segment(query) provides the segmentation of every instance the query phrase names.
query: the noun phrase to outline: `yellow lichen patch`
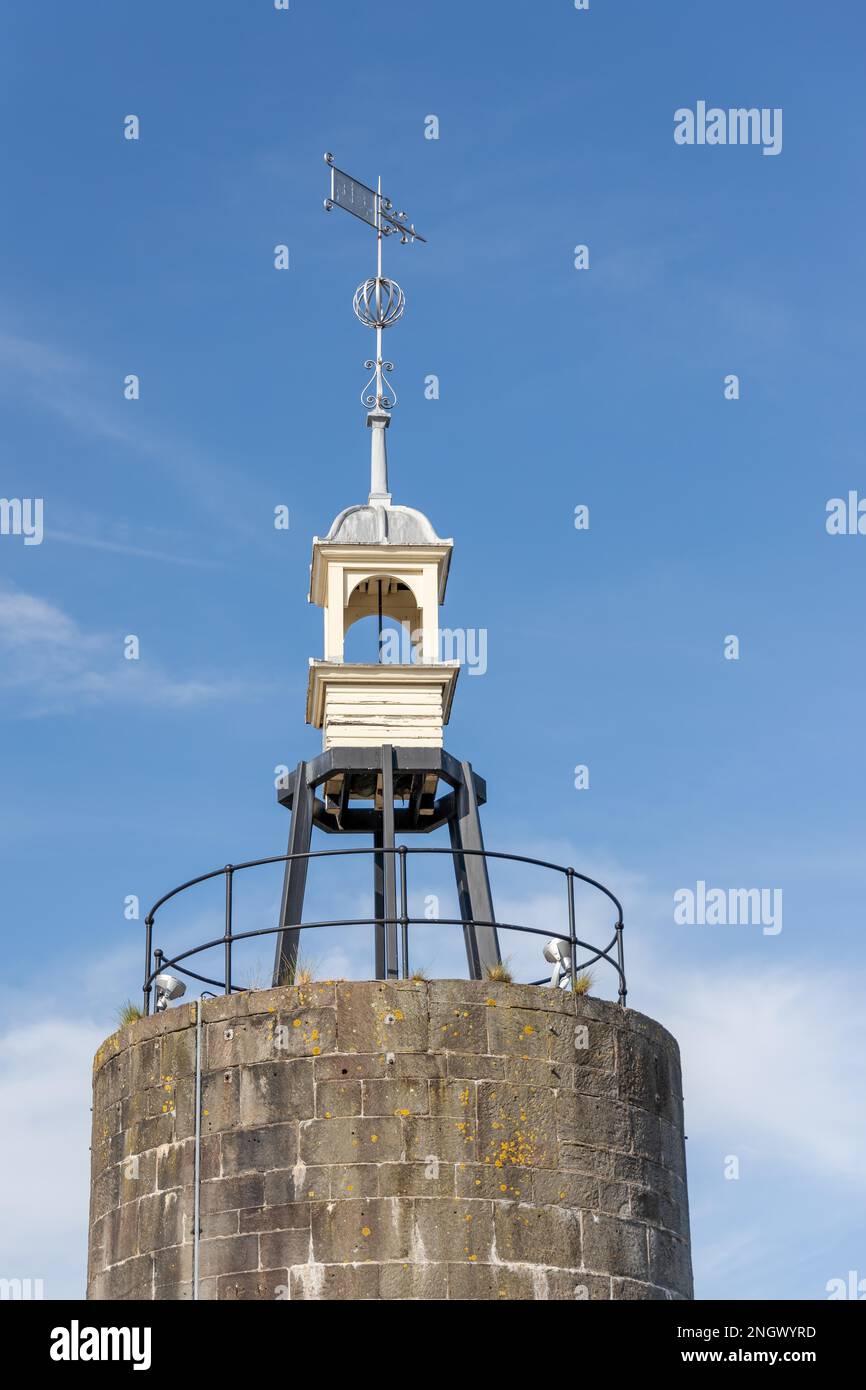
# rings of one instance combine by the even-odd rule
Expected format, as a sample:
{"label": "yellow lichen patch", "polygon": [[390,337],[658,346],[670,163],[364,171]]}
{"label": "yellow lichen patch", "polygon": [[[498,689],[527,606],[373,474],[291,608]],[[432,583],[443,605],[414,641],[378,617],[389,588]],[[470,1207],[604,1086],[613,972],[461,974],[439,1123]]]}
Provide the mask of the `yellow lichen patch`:
{"label": "yellow lichen patch", "polygon": [[371,1142],[373,1143],[377,1143],[379,1138],[380,1137],[376,1134],[372,1134],[371,1137]]}
{"label": "yellow lichen patch", "polygon": [[524,1026],[523,1031],[524,1035],[528,1036],[533,1034],[535,1030],[531,1025],[528,1024]]}
{"label": "yellow lichen patch", "polygon": [[294,1019],[292,1025],[293,1027],[298,1028],[301,1026],[301,1019]]}
{"label": "yellow lichen patch", "polygon": [[370,1236],[372,1232],[370,1227],[364,1226],[362,1230],[361,1234],[366,1238]]}
{"label": "yellow lichen patch", "polygon": [[327,1118],[331,1118],[332,1116],[331,1112],[326,1111],[324,1117]]}
{"label": "yellow lichen patch", "polygon": [[464,1106],[468,1106],[470,1102],[470,1093],[468,1085],[465,1090],[462,1090],[459,1094],[460,1103]]}
{"label": "yellow lichen patch", "polygon": [[535,1160],[534,1144],[538,1136],[534,1130],[527,1136],[521,1131],[517,1131],[513,1139],[501,1139],[499,1146],[499,1154],[494,1160],[495,1166],[502,1167],[507,1164],[515,1166],[531,1166]]}
{"label": "yellow lichen patch", "polygon": [[316,1056],[321,1054],[321,1048],[315,1045],[312,1049],[312,1055]]}
{"label": "yellow lichen patch", "polygon": [[496,1007],[496,1000],[492,998],[488,998],[485,1002],[488,1006]]}
{"label": "yellow lichen patch", "polygon": [[316,1041],[319,1037],[319,1032],[317,1029],[313,1029],[310,1035],[311,1040]]}
{"label": "yellow lichen patch", "polygon": [[404,1017],[403,1011],[397,1008],[394,1012],[394,1016],[397,1021],[403,1021]]}
{"label": "yellow lichen patch", "polygon": [[408,1108],[404,1108],[395,1110],[395,1115],[404,1117],[408,1117],[411,1113]]}

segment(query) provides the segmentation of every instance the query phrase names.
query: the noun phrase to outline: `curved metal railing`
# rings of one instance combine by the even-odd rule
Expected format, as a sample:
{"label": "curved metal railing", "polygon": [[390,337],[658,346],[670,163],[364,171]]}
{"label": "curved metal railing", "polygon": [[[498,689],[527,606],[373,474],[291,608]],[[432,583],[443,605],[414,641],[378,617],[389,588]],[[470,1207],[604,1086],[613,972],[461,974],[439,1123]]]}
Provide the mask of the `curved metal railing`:
{"label": "curved metal railing", "polygon": [[[627,992],[623,945],[623,910],[617,897],[602,883],[573,869],[531,857],[495,851],[437,846],[407,846],[402,844],[391,848],[362,846],[279,855],[228,865],[195,877],[169,891],[156,901],[145,918],[144,1013],[150,1013],[154,978],[168,969],[228,994],[248,989],[233,980],[233,948],[236,943],[295,929],[307,931],[338,927],[399,927],[401,934],[402,976],[407,979],[411,974],[409,962],[410,928],[415,925],[449,927],[494,927],[499,931],[509,931],[569,941],[571,966],[564,982],[574,987],[578,974],[599,961],[607,962],[617,974],[619,1003],[625,1008]],[[399,858],[399,910],[395,917],[346,918],[283,924],[238,932],[234,930],[234,875],[244,870],[300,859],[310,860],[363,854],[380,856],[391,853]],[[550,929],[509,922],[459,918],[413,917],[409,912],[407,856],[421,854],[464,858],[472,854],[488,860],[508,861],[545,869],[566,877],[568,933],[555,933]],[[152,945],[156,913],[168,902],[194,886],[221,877],[225,878],[225,913],[223,934],[171,956]],[[583,883],[603,894],[617,910],[612,937],[604,947],[582,940],[576,933],[575,882]],[[224,978],[220,980],[203,975],[180,963],[221,946],[224,952]],[[586,959],[576,961],[577,950],[590,952]],[[526,983],[547,984],[546,977]]]}

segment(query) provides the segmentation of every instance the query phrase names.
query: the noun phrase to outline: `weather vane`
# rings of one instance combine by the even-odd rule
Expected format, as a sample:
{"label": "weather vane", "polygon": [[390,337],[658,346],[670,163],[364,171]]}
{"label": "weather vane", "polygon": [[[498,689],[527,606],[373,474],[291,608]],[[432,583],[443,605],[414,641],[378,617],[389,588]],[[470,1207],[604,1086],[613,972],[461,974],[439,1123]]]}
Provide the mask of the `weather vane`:
{"label": "weather vane", "polygon": [[335,166],[333,154],[327,153],[323,156],[331,171],[331,190],[323,205],[328,212],[335,206],[341,207],[369,225],[376,231],[377,249],[377,269],[375,277],[368,279],[356,289],[353,300],[353,309],[360,322],[376,331],[376,358],[365,362],[365,368],[374,372],[361,394],[362,404],[368,408],[388,412],[397,405],[396,393],[384,374],[393,372],[394,363],[382,358],[382,332],[400,319],[405,309],[405,297],[399,285],[382,274],[382,238],[398,233],[402,244],[427,240],[417,232],[405,213],[395,211],[391,200],[383,196],[380,177],[375,190],[353,178]]}

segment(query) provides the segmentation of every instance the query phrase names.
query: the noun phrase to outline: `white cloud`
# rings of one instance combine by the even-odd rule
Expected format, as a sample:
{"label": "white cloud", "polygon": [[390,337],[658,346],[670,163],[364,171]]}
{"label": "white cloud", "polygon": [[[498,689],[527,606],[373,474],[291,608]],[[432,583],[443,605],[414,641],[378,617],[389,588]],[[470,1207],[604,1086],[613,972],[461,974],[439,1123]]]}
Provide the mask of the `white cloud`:
{"label": "white cloud", "polygon": [[34,1021],[5,1031],[0,1037],[0,1110],[7,1119],[3,1143],[0,1147],[0,1229],[2,1233],[0,1277],[43,1280],[45,1298],[84,1297],[89,1190],[90,1082],[92,1057],[106,1030],[89,1021],[58,1017],[37,1006]]}
{"label": "white cloud", "polygon": [[792,1168],[823,1182],[840,1181],[862,1190],[866,1187],[866,1095],[861,1080],[866,1030],[862,1001],[866,980],[861,972],[802,965],[754,963],[732,957],[723,970],[678,969],[667,961],[642,990],[649,1011],[676,1036],[681,1047],[689,1135],[717,1142],[721,1153],[746,1142],[780,1171]]}
{"label": "white cloud", "polygon": [[124,660],[121,633],[113,637],[100,633],[87,633],[61,608],[37,596],[6,588],[0,590],[0,655],[3,659],[0,689],[25,698],[26,706],[17,712],[31,714],[55,713],[83,704],[118,702],[177,709],[196,707],[203,703],[252,695],[263,689],[239,680],[209,677],[175,678],[151,660]]}

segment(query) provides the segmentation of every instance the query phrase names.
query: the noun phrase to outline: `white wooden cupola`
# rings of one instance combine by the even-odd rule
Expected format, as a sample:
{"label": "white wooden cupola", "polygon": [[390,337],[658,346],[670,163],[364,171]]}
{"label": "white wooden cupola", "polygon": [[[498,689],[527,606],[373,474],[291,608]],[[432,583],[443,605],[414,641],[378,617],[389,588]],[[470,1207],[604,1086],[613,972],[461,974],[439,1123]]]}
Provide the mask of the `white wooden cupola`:
{"label": "white wooden cupola", "polygon": [[[324,609],[324,659],[310,659],[306,721],[323,731],[323,749],[389,745],[441,748],[444,725],[448,722],[460,663],[439,661],[439,608],[444,599],[453,541],[439,538],[428,519],[416,509],[393,505],[388,488],[386,433],[391,417],[381,409],[367,416],[371,434],[371,489],[368,504],[349,507],[338,515],[324,540],[314,537],[309,600]],[[411,638],[411,661],[404,664],[344,661],[345,635],[356,620],[380,613],[398,623]]]}

